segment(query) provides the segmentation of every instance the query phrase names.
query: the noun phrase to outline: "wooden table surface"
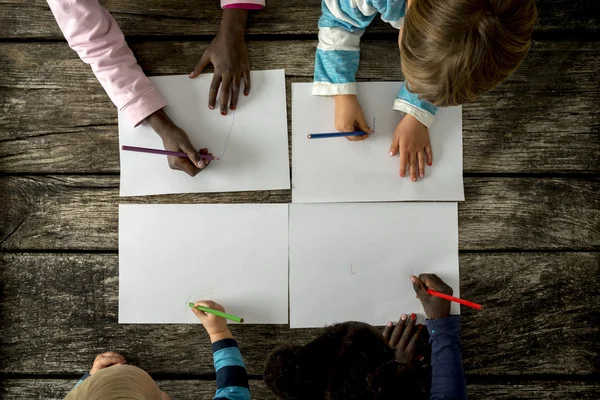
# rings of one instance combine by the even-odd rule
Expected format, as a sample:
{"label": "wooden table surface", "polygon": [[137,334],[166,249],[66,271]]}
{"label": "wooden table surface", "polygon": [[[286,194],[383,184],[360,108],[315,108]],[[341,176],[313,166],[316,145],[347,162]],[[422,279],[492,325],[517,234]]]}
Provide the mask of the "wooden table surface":
{"label": "wooden table surface", "polygon": [[[586,0],[538,0],[539,17],[530,54],[516,73],[504,84],[463,108],[465,201],[459,205],[461,295],[485,304],[483,313],[464,309],[462,339],[470,399],[600,399],[600,32],[600,3]],[[119,174],[117,112],[91,72],[65,42],[44,0],[0,0],[0,343],[0,399],[63,398],[98,353],[109,350],[121,351],[129,361],[149,371],[174,399],[211,399],[216,387],[210,347],[200,325],[117,325],[118,296],[117,213],[118,203],[290,203],[291,191],[169,195],[138,198],[118,198]],[[108,0],[102,2],[116,18],[144,70],[150,75],[189,73],[217,30],[221,12],[217,0]],[[320,8],[318,0],[268,0],[268,7],[250,18],[247,38],[252,69],[286,68],[289,116],[291,82],[311,82]],[[304,343],[320,333],[316,329],[290,330],[286,325],[232,327],[248,367],[254,399],[273,399],[260,380],[266,353],[283,343]],[[364,34],[358,80],[401,80],[395,31],[379,21]]]}

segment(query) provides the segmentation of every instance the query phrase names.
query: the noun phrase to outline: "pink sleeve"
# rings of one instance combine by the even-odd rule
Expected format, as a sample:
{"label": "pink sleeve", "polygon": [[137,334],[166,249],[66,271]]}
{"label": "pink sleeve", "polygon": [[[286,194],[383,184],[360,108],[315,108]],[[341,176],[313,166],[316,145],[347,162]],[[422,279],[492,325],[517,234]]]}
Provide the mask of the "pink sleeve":
{"label": "pink sleeve", "polygon": [[101,7],[98,0],[47,0],[57,22],[71,48],[76,51],[81,59],[91,67],[98,80],[112,101],[120,111],[124,112],[134,125],[138,125],[150,114],[166,106],[166,103],[139,66],[132,52],[125,41],[124,36],[117,24],[108,11]]}
{"label": "pink sleeve", "polygon": [[258,10],[264,8],[265,4],[265,0],[221,0],[221,4],[222,8],[238,8],[252,10]]}

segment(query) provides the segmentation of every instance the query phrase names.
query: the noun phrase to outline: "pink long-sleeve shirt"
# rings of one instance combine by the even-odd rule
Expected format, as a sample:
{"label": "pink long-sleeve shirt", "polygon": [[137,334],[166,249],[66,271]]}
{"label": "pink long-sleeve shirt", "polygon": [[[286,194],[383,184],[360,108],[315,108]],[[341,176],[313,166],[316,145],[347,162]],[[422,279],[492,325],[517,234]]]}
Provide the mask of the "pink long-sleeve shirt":
{"label": "pink long-sleeve shirt", "polygon": [[[138,125],[149,115],[166,106],[166,102],[139,66],[132,52],[125,41],[124,35],[108,11],[102,7],[97,0],[47,0],[51,10],[62,32],[70,47],[75,50],[83,61],[91,66],[92,70],[111,100],[130,120],[134,125]],[[222,8],[229,8],[260,9],[265,6],[265,0],[221,0]]]}

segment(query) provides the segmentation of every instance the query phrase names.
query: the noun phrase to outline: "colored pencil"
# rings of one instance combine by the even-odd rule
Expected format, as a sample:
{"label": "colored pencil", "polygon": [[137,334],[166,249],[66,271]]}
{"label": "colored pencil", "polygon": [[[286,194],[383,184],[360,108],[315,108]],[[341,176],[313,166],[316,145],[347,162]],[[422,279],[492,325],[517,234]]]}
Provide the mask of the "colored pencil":
{"label": "colored pencil", "polygon": [[463,305],[474,308],[478,310],[482,310],[483,306],[479,304],[475,303],[462,299],[445,294],[431,289],[427,289],[427,293],[434,296],[447,300],[455,302],[460,304]]}
{"label": "colored pencil", "polygon": [[[122,145],[122,150],[154,154],[173,156],[189,158],[187,154],[183,152],[178,152],[165,150],[145,148],[139,147]],[[220,160],[220,158],[208,155],[199,154],[201,159],[212,160]]]}
{"label": "colored pencil", "polygon": [[344,132],[322,133],[307,134],[308,139],[334,138],[343,137],[358,136],[362,136],[368,133],[361,131],[353,131],[351,132]]}
{"label": "colored pencil", "polygon": [[194,306],[194,303],[188,303],[189,308],[190,307],[195,308],[201,311],[208,313],[237,322],[242,323],[244,322],[244,318],[243,318],[229,314],[216,310],[209,308],[201,306]]}

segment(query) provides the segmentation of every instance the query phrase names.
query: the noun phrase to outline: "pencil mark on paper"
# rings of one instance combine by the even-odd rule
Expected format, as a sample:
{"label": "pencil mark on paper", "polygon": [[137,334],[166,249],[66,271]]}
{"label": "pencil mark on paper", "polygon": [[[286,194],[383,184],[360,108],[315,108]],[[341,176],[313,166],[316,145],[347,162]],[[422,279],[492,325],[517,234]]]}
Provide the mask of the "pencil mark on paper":
{"label": "pencil mark on paper", "polygon": [[350,274],[353,275],[357,275],[356,271],[355,273],[354,271],[353,264],[351,264],[350,267]]}
{"label": "pencil mark on paper", "polygon": [[223,159],[227,149],[229,140],[233,130],[235,122],[236,112],[238,110],[234,110],[232,114],[232,120],[230,128],[228,133],[223,151],[220,157],[219,157],[222,161]]}

